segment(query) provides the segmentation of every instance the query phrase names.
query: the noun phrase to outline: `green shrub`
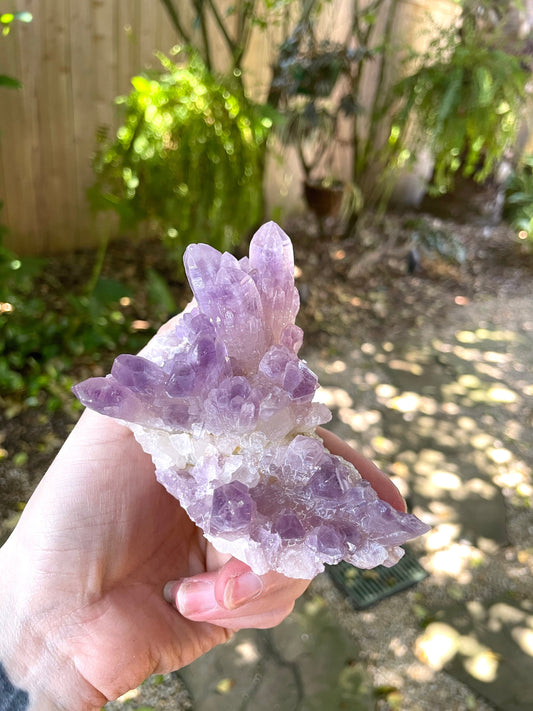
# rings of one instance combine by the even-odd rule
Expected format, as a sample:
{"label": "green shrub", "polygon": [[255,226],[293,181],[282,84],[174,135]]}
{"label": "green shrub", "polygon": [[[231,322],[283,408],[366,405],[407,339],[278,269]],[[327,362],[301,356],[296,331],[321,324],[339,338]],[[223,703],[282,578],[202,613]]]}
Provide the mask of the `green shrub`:
{"label": "green shrub", "polygon": [[0,244],[0,391],[3,408],[9,412],[9,405],[46,406],[50,411],[65,405],[72,406],[73,399],[69,393],[74,367],[84,365],[89,368],[119,350],[136,352],[146,340],[146,331],[141,334],[129,331],[119,300],[131,294],[126,286],[115,280],[100,278],[91,294],[64,293],[62,285],[56,284],[48,272],[46,259],[20,258]]}
{"label": "green shrub", "polygon": [[208,241],[218,249],[227,249],[238,242],[262,218],[262,185],[265,147],[270,121],[238,91],[215,79],[198,58],[193,56],[187,63],[176,64],[162,55],[158,55],[164,71],[132,78],[133,90],[127,97],[118,97],[117,102],[125,109],[125,118],[114,142],[102,144],[93,163],[98,180],[90,192],[91,203],[97,210],[111,208],[119,214],[122,228],[127,229],[148,221],[174,250],[178,260],[188,242]]}
{"label": "green shrub", "polygon": [[523,157],[518,167],[507,180],[504,210],[504,216],[516,230],[520,238],[533,247],[533,155]]}

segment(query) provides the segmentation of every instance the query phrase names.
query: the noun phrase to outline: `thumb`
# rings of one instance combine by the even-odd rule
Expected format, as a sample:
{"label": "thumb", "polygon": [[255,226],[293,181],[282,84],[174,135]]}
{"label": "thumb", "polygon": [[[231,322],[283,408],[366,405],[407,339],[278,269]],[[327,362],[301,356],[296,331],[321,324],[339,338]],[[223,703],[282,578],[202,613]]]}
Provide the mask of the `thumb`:
{"label": "thumb", "polygon": [[207,621],[234,629],[246,627],[271,627],[282,621],[291,611],[295,600],[305,589],[310,582],[306,580],[294,580],[272,571],[260,576],[253,573],[249,566],[232,557],[220,570],[206,573],[167,583],[164,592],[165,599],[176,607],[183,616],[196,621]]}
{"label": "thumb", "polygon": [[167,583],[164,589],[164,596],[167,601],[174,605],[183,616],[195,618],[208,614],[210,617],[219,613],[234,610],[257,598],[264,591],[264,584],[262,578],[251,571],[250,566],[232,557],[219,571],[209,572]]}

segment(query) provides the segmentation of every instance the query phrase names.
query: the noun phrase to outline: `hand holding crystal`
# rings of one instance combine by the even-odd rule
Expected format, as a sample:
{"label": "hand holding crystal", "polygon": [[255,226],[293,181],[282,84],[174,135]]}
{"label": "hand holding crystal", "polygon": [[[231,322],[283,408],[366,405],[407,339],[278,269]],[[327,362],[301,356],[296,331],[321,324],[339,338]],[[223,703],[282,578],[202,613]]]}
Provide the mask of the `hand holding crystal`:
{"label": "hand holding crystal", "polygon": [[[127,428],[106,417],[87,410],[81,418],[29,502],[14,533],[0,551],[0,629],[0,658],[14,684],[30,693],[30,709],[92,711],[142,682],[150,674],[167,672],[188,664],[241,628],[275,626],[291,611],[295,600],[308,585],[308,580],[293,580],[273,571],[256,577],[245,564],[215,550],[171,495],[155,480],[153,463]],[[352,461],[386,500],[403,511],[402,498],[387,477],[330,433],[321,432],[327,447]]]}

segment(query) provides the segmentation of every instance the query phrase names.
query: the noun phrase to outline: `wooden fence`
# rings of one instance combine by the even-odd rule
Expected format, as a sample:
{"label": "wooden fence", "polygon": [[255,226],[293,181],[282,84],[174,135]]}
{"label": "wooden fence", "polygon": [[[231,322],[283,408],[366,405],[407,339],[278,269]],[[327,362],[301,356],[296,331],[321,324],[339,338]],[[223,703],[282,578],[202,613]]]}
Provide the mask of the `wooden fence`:
{"label": "wooden fence", "polygon": [[[16,76],[23,84],[23,90],[0,89],[0,198],[4,203],[0,221],[11,230],[4,242],[22,254],[38,254],[98,244],[97,230],[86,200],[86,191],[93,181],[91,162],[98,126],[116,126],[117,116],[112,102],[116,96],[129,91],[131,77],[147,66],[155,66],[154,50],[168,51],[178,41],[162,4],[157,0],[10,0],[0,0],[0,11],[30,11],[34,20],[28,24],[17,23],[7,38],[0,38],[0,73]],[[276,44],[268,33],[258,33],[245,66],[259,88],[267,83],[269,74],[269,51]],[[327,22],[332,26],[347,27],[338,18],[350,11],[350,0],[334,0]],[[409,13],[426,11],[429,0],[404,0],[407,9],[405,26],[410,24]],[[294,201],[300,190],[285,190],[285,201]],[[451,6],[451,0],[437,0],[433,5]],[[270,186],[270,195],[278,189]]]}

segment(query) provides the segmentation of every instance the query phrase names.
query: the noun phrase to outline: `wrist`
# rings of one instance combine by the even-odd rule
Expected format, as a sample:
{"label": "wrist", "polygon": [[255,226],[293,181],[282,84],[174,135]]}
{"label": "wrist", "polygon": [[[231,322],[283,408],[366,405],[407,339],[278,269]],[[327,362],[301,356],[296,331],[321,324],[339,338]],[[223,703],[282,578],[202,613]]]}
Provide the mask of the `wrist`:
{"label": "wrist", "polygon": [[[23,711],[92,711],[100,708],[107,700],[103,698],[94,699],[95,691],[78,674],[72,659],[61,653],[62,621],[54,600],[47,599],[45,581],[39,582],[29,569],[31,565],[25,559],[24,550],[19,550],[16,532],[0,550],[0,640],[0,663],[10,684],[16,689],[28,695],[28,704]],[[12,711],[9,705],[5,711]],[[18,707],[14,706],[13,711],[18,711]]]}
{"label": "wrist", "polygon": [[19,579],[17,573],[20,566],[12,563],[14,559],[12,541],[0,548],[0,578],[3,582],[0,588],[0,662],[4,671],[6,689],[10,685],[20,700],[27,696],[27,705],[15,705],[14,699],[11,706],[7,706],[7,711],[14,709],[56,711],[58,708],[47,695],[44,681],[52,664],[49,651],[44,644],[38,644],[31,622],[25,612],[24,598],[19,596]]}

